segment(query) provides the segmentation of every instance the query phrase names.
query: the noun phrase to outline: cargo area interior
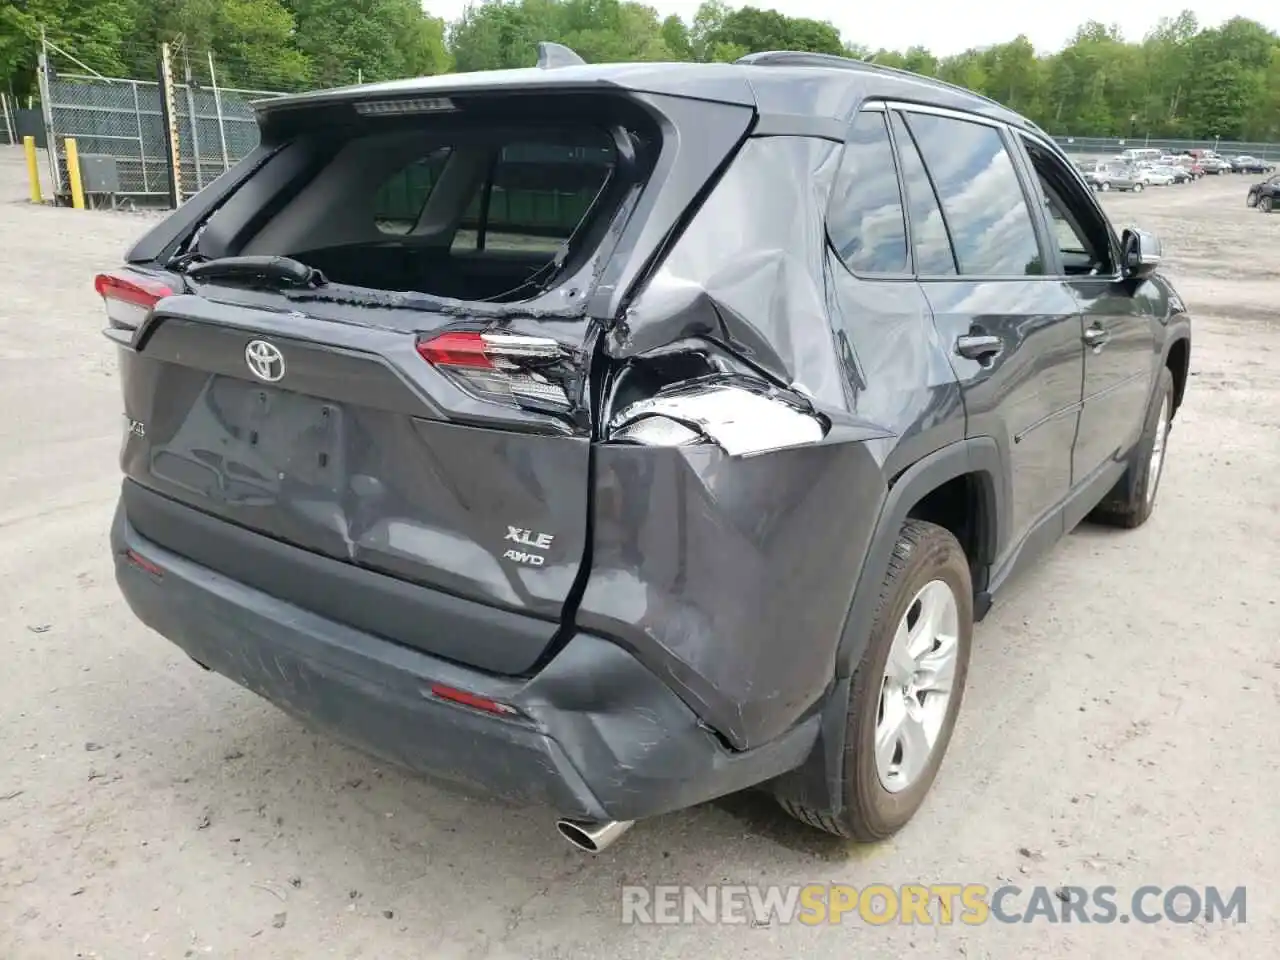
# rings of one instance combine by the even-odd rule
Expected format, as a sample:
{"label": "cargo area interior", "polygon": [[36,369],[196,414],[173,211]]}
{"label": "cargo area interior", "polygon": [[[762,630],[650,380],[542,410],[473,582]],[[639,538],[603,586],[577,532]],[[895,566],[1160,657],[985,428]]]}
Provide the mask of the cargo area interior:
{"label": "cargo area interior", "polygon": [[276,151],[210,220],[196,247],[202,256],[287,255],[321,271],[330,282],[382,290],[410,291],[471,301],[512,302],[532,299],[582,268],[601,244],[621,203],[645,178],[656,133],[647,115],[620,97],[511,96],[437,108],[454,102],[441,97],[415,112],[415,102],[406,100],[404,110],[357,117],[350,103],[308,111],[292,110],[284,122],[264,128],[264,142]]}

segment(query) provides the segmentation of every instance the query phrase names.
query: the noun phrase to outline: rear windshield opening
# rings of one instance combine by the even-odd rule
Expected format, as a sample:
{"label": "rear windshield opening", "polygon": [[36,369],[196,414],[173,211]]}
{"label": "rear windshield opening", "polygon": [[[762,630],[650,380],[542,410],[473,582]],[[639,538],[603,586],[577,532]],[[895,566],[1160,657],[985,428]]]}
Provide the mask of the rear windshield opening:
{"label": "rear windshield opening", "polygon": [[322,151],[326,156],[308,165],[266,205],[274,210],[246,238],[217,254],[286,255],[321,270],[331,282],[384,290],[411,291],[472,301],[511,302],[532,299],[578,269],[596,250],[622,200],[643,176],[651,141],[644,130],[588,115],[575,125],[572,113],[561,110],[555,123],[520,126],[430,117],[366,123],[344,131],[340,144],[299,136],[285,149]]}

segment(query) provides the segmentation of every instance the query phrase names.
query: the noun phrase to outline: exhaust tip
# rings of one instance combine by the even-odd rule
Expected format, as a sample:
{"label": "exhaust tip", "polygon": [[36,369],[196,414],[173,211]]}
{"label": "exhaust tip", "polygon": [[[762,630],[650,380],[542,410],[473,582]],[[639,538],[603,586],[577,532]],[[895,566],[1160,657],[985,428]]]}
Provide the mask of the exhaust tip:
{"label": "exhaust tip", "polygon": [[557,831],[572,845],[581,851],[594,854],[602,852],[619,839],[633,825],[635,821],[581,821],[569,819],[561,819],[556,822]]}

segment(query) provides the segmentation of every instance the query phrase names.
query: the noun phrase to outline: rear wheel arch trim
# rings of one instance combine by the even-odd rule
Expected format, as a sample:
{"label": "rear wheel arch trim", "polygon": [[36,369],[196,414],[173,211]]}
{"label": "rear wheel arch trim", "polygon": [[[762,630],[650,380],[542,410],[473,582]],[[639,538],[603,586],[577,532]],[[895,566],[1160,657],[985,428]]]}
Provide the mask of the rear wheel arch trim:
{"label": "rear wheel arch trim", "polygon": [[917,503],[947,482],[971,473],[983,477],[984,525],[979,535],[981,578],[975,579],[976,591],[985,591],[985,575],[998,551],[1001,536],[1007,532],[1008,501],[1004,467],[997,442],[989,437],[974,437],[952,443],[923,458],[904,471],[890,484],[857,579],[851,605],[839,643],[836,660],[836,675],[840,678],[850,676],[861,658],[875,613],[878,596],[901,526]]}
{"label": "rear wheel arch trim", "polygon": [[[880,593],[903,522],[920,499],[949,481],[968,474],[980,474],[987,480],[984,495],[989,497],[988,529],[983,547],[998,554],[1001,536],[1008,535],[1008,510],[1007,479],[998,444],[993,438],[984,436],[960,440],[939,449],[906,468],[890,486],[882,505],[857,579],[852,603],[839,641],[833,680],[821,704],[821,736],[803,765],[774,783],[775,796],[800,798],[807,807],[842,810],[844,764],[848,762],[847,735],[849,701],[852,694],[852,674],[866,649]],[[975,592],[984,597],[992,559],[981,568],[981,580],[975,580]]]}
{"label": "rear wheel arch trim", "polygon": [[1173,375],[1175,388],[1173,412],[1176,413],[1182,406],[1190,374],[1190,337],[1188,333],[1181,331],[1170,337],[1164,348],[1161,367],[1169,369]]}

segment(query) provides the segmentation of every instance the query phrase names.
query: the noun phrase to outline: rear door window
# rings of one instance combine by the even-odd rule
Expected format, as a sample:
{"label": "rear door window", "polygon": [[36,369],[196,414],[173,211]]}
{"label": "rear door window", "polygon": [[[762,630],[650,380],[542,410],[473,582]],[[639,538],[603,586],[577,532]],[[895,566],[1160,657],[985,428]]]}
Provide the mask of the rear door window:
{"label": "rear door window", "polygon": [[906,192],[917,273],[922,276],[949,276],[958,273],[948,231],[936,193],[914,141],[900,114],[895,112],[891,118],[902,177]]}
{"label": "rear door window", "polygon": [[930,114],[909,112],[907,122],[938,194],[955,250],[960,273],[967,276],[1007,277],[1044,274],[1044,265],[1031,214],[1012,159],[998,129],[986,124]]}
{"label": "rear door window", "polygon": [[828,235],[835,250],[854,273],[865,275],[904,275],[910,270],[901,194],[890,140],[883,111],[862,111],[851,125],[841,163],[833,189],[827,220]]}

